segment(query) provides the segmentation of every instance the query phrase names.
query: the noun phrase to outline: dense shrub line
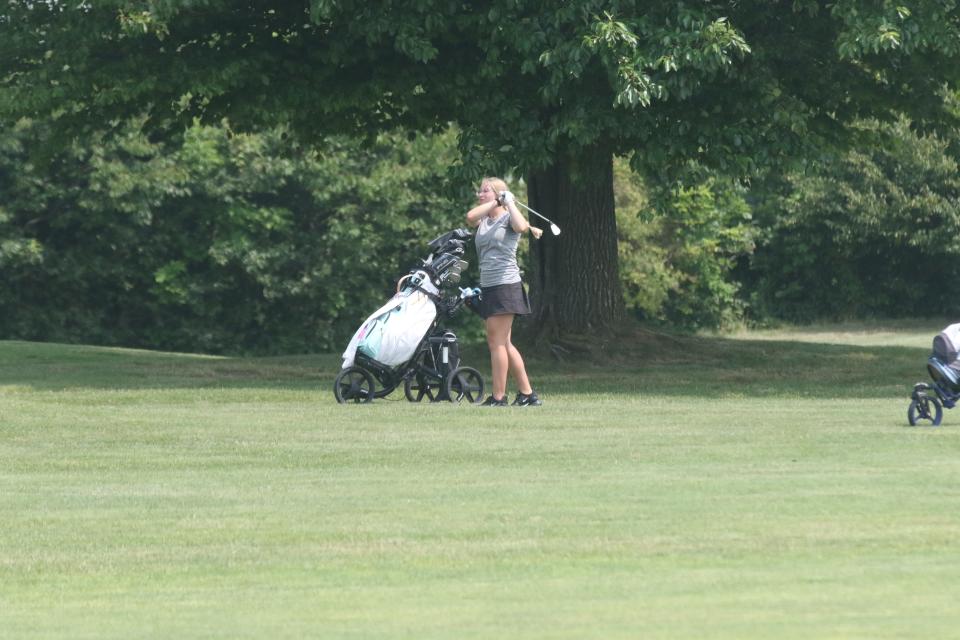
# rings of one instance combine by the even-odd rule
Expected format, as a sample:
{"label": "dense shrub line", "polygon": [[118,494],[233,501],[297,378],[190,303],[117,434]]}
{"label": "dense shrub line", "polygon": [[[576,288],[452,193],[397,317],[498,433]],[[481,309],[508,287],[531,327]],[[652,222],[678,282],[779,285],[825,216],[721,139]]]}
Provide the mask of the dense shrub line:
{"label": "dense shrub line", "polygon": [[[428,239],[459,224],[472,197],[469,184],[451,190],[446,179],[458,159],[455,131],[435,136],[382,136],[374,142],[332,137],[306,148],[280,129],[254,134],[232,132],[228,124],[190,127],[180,139],[159,143],[144,136],[137,121],[124,124],[118,136],[95,135],[62,148],[54,157],[35,158],[32,150],[49,147],[44,126],[23,121],[0,138],[0,338],[93,343],[216,353],[291,353],[340,349],[362,318],[391,293],[396,279],[422,256]],[[825,156],[819,164],[747,186],[709,175],[696,184],[662,186],[640,178],[618,161],[616,179],[621,278],[628,308],[640,319],[681,328],[716,327],[743,322],[955,313],[958,306],[948,289],[960,262],[960,184],[948,140],[916,134],[905,121],[889,125],[862,123],[863,148]],[[461,320],[457,329],[478,338],[479,323]],[[476,276],[473,265],[463,284]]]}

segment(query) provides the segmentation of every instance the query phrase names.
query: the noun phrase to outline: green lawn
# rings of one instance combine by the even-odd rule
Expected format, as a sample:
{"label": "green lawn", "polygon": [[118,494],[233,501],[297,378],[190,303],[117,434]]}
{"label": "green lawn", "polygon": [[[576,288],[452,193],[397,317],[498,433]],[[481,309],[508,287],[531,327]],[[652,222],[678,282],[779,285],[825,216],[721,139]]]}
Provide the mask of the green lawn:
{"label": "green lawn", "polygon": [[[958,635],[960,564],[960,412],[946,411],[941,428],[910,428],[905,417],[911,384],[924,379],[930,340],[945,322],[912,325],[843,327],[683,338],[641,333],[607,347],[608,358],[580,364],[532,358],[528,365],[545,407],[497,409],[401,401],[402,391],[371,405],[337,406],[330,389],[340,361],[334,356],[241,359],[0,341],[0,638],[944,638]],[[487,370],[481,351],[467,349],[467,364]]]}

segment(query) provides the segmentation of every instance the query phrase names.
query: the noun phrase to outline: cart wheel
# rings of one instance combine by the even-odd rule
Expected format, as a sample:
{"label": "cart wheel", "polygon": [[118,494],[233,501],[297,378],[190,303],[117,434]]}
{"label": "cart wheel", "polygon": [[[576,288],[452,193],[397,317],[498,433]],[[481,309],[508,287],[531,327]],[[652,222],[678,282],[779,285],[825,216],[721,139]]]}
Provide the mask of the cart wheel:
{"label": "cart wheel", "polygon": [[910,404],[908,410],[908,421],[911,426],[916,426],[919,424],[927,424],[930,426],[938,426],[941,422],[943,411],[941,403],[937,397],[923,394],[916,394]]}
{"label": "cart wheel", "polygon": [[459,402],[464,399],[472,403],[478,403],[483,399],[484,383],[482,376],[477,370],[470,367],[458,367],[449,373],[445,381],[444,386],[448,399],[452,402]]}
{"label": "cart wheel", "polygon": [[441,390],[441,381],[438,379],[432,379],[419,373],[405,380],[404,387],[404,392],[408,401],[413,402],[420,402],[425,398],[434,403],[438,398]]}
{"label": "cart wheel", "polygon": [[363,368],[354,366],[341,370],[334,381],[334,394],[338,402],[342,404],[347,402],[362,403],[368,403],[372,401],[374,396],[374,384],[372,376]]}

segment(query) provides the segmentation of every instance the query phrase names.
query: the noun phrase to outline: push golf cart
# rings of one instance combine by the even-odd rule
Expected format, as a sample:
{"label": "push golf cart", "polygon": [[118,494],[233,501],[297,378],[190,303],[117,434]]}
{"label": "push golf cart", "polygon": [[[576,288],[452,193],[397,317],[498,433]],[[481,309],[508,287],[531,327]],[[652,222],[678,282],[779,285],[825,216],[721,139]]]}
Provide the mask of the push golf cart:
{"label": "push golf cart", "polygon": [[479,403],[483,400],[484,380],[477,370],[460,364],[459,346],[456,335],[443,326],[446,320],[453,317],[462,307],[474,308],[479,295],[479,289],[455,287],[468,263],[462,259],[465,245],[472,233],[465,229],[457,229],[437,237],[428,244],[431,253],[398,282],[396,294],[364,322],[354,335],[343,355],[343,365],[334,382],[334,395],[339,403],[366,403],[386,396],[402,385],[407,401],[442,401]]}
{"label": "push golf cart", "polygon": [[908,421],[911,426],[921,425],[938,426],[941,422],[944,408],[951,409],[960,401],[960,355],[957,348],[960,344],[960,323],[950,325],[933,339],[933,352],[928,359],[926,367],[933,383],[920,382],[914,385],[908,410]]}

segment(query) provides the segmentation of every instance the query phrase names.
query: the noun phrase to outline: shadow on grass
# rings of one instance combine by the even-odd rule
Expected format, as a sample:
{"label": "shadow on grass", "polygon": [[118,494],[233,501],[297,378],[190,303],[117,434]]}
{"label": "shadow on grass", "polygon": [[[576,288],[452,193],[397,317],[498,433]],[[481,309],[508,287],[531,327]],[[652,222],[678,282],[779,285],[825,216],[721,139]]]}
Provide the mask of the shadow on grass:
{"label": "shadow on grass", "polygon": [[[531,350],[526,364],[535,386],[544,394],[584,395],[588,394],[692,396],[706,399],[732,396],[852,398],[907,397],[914,382],[928,380],[925,368],[928,349],[884,346],[856,346],[787,341],[713,338],[648,334],[606,346],[589,357],[560,359]],[[51,391],[89,388],[122,390],[199,388],[320,390],[332,397],[332,383],[340,367],[339,354],[326,354],[262,358],[234,358],[86,346],[0,341],[0,390],[20,387]],[[488,354],[483,346],[469,344],[462,349],[462,363],[477,368],[489,380]],[[389,398],[402,398],[402,390],[396,390]]]}
{"label": "shadow on grass", "polygon": [[914,383],[928,380],[925,365],[929,350],[906,347],[856,346],[784,341],[687,338],[682,341],[685,352],[637,354],[633,359],[620,354],[605,365],[594,360],[588,364],[563,364],[551,367],[541,365],[539,359],[530,363],[531,376],[543,378],[543,385],[562,393],[587,393],[677,395],[710,398],[737,395],[849,398],[907,397]]}

